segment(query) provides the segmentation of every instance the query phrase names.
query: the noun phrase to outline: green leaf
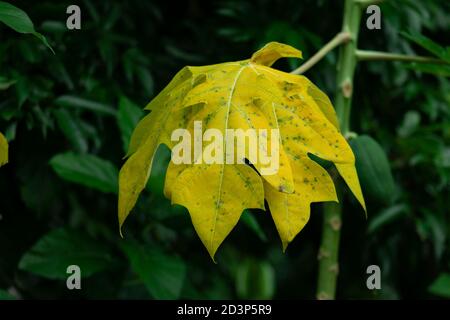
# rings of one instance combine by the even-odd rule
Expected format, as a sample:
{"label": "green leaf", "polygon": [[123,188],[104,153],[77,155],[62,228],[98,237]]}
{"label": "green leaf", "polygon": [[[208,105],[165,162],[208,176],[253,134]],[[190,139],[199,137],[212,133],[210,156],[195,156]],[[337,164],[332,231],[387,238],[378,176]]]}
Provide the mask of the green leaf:
{"label": "green leaf", "polygon": [[414,133],[418,128],[420,124],[421,120],[421,117],[419,112],[412,110],[407,112],[404,116],[404,117],[403,121],[401,125],[397,130],[398,135],[403,138],[407,137]]}
{"label": "green leaf", "polygon": [[427,37],[420,34],[421,33],[413,32],[408,33],[406,32],[402,32],[401,34],[406,38],[411,41],[415,43],[429,52],[438,57],[442,59],[450,62],[450,57],[446,49]]}
{"label": "green leaf", "polygon": [[71,230],[63,229],[56,229],[45,235],[23,256],[19,263],[19,269],[31,272],[44,277],[52,279],[66,279],[68,275],[66,272],[69,265],[79,265],[82,277],[87,277],[93,274],[109,267],[115,263],[107,247],[97,241],[79,233]]}
{"label": "green leaf", "polygon": [[71,152],[55,155],[50,161],[50,164],[57,174],[63,179],[102,191],[108,193],[117,193],[117,188],[118,170],[112,163],[92,155],[84,154],[75,154]]}
{"label": "green leaf", "polygon": [[439,275],[439,276],[431,285],[428,289],[430,293],[434,294],[435,295],[447,298],[450,298],[450,274],[448,273],[443,273]]}
{"label": "green leaf", "polygon": [[427,238],[431,240],[434,248],[434,253],[437,260],[441,258],[445,250],[446,246],[446,232],[447,226],[445,220],[437,216],[435,211],[427,209],[426,207],[421,210],[424,215],[424,225]]}
{"label": "green leaf", "polygon": [[9,294],[6,290],[0,289],[0,300],[16,300],[16,298]]}
{"label": "green leaf", "polygon": [[48,43],[46,38],[41,34],[35,31],[33,23],[27,14],[22,10],[6,2],[0,1],[0,21],[17,32],[25,34],[31,34],[39,39],[51,50],[53,54],[55,54],[54,50]]}
{"label": "green leaf", "polygon": [[245,259],[238,267],[236,277],[236,290],[239,299],[270,299],[273,297],[275,290],[275,273],[273,267],[265,261],[258,261],[250,259]]}
{"label": "green leaf", "polygon": [[370,220],[367,231],[369,234],[373,233],[382,227],[392,222],[405,215],[408,211],[408,207],[404,204],[398,204],[383,210],[376,215],[372,218]]}
{"label": "green leaf", "polygon": [[406,68],[416,71],[418,71],[429,74],[438,75],[436,76],[450,77],[450,65],[442,65],[423,63],[413,63],[409,65],[406,65]]}
{"label": "green leaf", "polygon": [[8,89],[8,88],[16,83],[16,80],[10,80],[4,77],[0,76],[0,90],[4,90]]}
{"label": "green leaf", "polygon": [[265,242],[267,241],[267,237],[262,228],[251,211],[247,209],[242,213],[241,219],[246,226],[251,230],[259,237],[261,241]]}
{"label": "green leaf", "polygon": [[161,196],[165,195],[164,194],[164,189],[166,173],[168,165],[170,161],[171,153],[170,149],[166,145],[162,145],[158,147],[158,148],[155,154],[154,160],[153,160],[151,173],[149,178],[147,184],[148,189],[154,194]]}
{"label": "green leaf", "polygon": [[116,116],[116,110],[111,107],[111,106],[93,101],[78,97],[69,95],[65,95],[58,97],[55,101],[56,104],[62,107],[66,107],[84,109],[92,111],[101,114],[111,115]]}
{"label": "green leaf", "polygon": [[363,135],[349,141],[355,155],[356,161],[356,167],[364,193],[374,200],[386,204],[392,203],[398,191],[391,172],[389,161],[383,149],[375,140],[368,136]]}
{"label": "green leaf", "polygon": [[156,299],[175,299],[179,298],[186,274],[186,267],[183,261],[179,257],[172,255],[168,255],[154,248],[133,243],[126,243],[121,246],[128,258],[134,271],[141,279],[152,296]]}
{"label": "green leaf", "polygon": [[119,110],[117,116],[117,122],[121,132],[121,136],[125,152],[127,152],[130,139],[133,131],[137,123],[141,118],[144,114],[142,110],[125,96],[121,96],[119,103]]}
{"label": "green leaf", "polygon": [[88,147],[87,142],[83,134],[82,129],[79,124],[79,121],[75,115],[69,113],[66,109],[59,109],[54,112],[56,117],[58,126],[65,136],[70,142],[76,151],[83,153],[87,153]]}
{"label": "green leaf", "polygon": [[145,91],[145,95],[149,96],[153,96],[154,94],[154,82],[153,78],[151,74],[144,66],[139,66],[136,71],[140,82]]}

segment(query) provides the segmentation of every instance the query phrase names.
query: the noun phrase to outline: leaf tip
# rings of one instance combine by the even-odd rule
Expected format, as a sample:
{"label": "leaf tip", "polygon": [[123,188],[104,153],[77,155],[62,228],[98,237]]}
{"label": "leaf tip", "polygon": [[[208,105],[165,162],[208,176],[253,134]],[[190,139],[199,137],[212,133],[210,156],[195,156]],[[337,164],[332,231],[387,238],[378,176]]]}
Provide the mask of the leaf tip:
{"label": "leaf tip", "polygon": [[289,244],[289,242],[285,241],[283,241],[282,244],[282,251],[285,255],[288,246]]}

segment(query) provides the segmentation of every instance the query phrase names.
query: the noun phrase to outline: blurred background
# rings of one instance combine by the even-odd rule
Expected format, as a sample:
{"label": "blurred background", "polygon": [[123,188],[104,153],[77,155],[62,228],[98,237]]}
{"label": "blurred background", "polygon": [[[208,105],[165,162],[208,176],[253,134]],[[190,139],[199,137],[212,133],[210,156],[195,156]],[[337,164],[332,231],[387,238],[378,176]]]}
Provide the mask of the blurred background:
{"label": "blurred background", "polygon": [[[314,299],[315,295],[322,219],[321,204],[313,204],[310,221],[284,253],[270,214],[263,211],[248,211],[219,250],[214,264],[196,234],[186,209],[172,206],[162,193],[165,171],[171,153],[165,148],[160,148],[148,186],[125,224],[123,240],[119,237],[117,217],[117,176],[133,128],[144,113],[140,110],[166,85],[174,74],[185,65],[204,65],[247,58],[268,41],[278,41],[300,48],[306,60],[341,29],[343,1],[291,0],[161,1],[54,1],[37,1],[9,1],[28,13],[37,31],[45,35],[56,55],[34,37],[17,33],[0,23],[0,130],[10,142],[10,163],[0,168],[0,297],[34,299],[63,298],[178,299],[222,299],[237,298]],[[385,193],[373,195],[369,191],[372,187],[361,181],[368,205],[368,220],[352,197],[347,195],[344,206],[337,299],[421,299],[450,297],[449,203],[450,158],[450,83],[447,77],[431,75],[409,64],[397,62],[361,62],[356,73],[351,127],[356,133],[370,135],[387,154],[393,178],[386,182]],[[402,31],[421,33],[444,46],[449,45],[450,23],[450,3],[444,0],[416,1],[385,1],[381,6],[382,30],[367,30],[363,13],[359,48],[425,55],[430,54],[403,35]],[[338,49],[305,74],[333,99]],[[79,264],[82,272],[82,290],[67,290],[66,285],[66,266]],[[66,30],[66,7],[77,3],[81,9],[81,30]],[[368,290],[366,268],[373,263],[381,267],[381,290]],[[302,61],[284,60],[274,66],[288,72],[299,66]]]}

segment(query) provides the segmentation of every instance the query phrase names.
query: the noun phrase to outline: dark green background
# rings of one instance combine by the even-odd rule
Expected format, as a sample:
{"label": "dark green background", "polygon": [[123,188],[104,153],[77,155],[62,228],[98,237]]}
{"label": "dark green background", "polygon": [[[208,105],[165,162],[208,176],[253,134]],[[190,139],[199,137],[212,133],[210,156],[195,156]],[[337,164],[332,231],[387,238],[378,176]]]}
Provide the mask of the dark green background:
{"label": "dark green background", "polygon": [[[294,298],[311,299],[315,297],[322,215],[320,204],[314,204],[310,221],[284,254],[269,212],[246,213],[246,222],[241,221],[221,247],[214,264],[196,234],[184,208],[173,208],[161,194],[168,151],[161,150],[149,184],[124,227],[125,240],[119,237],[117,218],[116,174],[123,162],[124,148],[133,126],[142,114],[139,110],[159,92],[179,69],[186,65],[203,65],[246,58],[268,41],[284,42],[301,49],[306,60],[340,30],[343,1],[230,1],[89,1],[81,1],[82,30],[68,31],[65,27],[67,6],[75,1],[13,1],[15,5],[26,11],[35,24],[36,30],[46,36],[56,55],[31,35],[18,34],[0,23],[0,129],[10,141],[10,163],[0,169],[0,290],[0,298],[8,293],[23,298],[266,298]],[[340,270],[337,298],[361,299],[437,298],[450,295],[450,280],[444,275],[450,271],[449,231],[450,132],[450,84],[448,79],[419,72],[407,64],[396,62],[363,62],[357,68],[351,130],[372,136],[387,153],[398,193],[388,199],[367,196],[368,220],[350,195],[345,199],[340,257]],[[449,45],[450,11],[449,1],[411,1],[388,1],[382,5],[382,30],[367,30],[363,14],[359,48],[425,55],[429,54],[400,35],[402,31],[419,32],[444,45]],[[332,98],[335,91],[337,49],[305,74]],[[77,263],[83,271],[82,290],[67,291],[65,267]],[[380,265],[383,289],[371,291],[366,288],[366,267],[372,264]],[[275,64],[276,68],[289,71],[298,66],[300,61],[287,60]],[[442,279],[429,288],[440,275]]]}

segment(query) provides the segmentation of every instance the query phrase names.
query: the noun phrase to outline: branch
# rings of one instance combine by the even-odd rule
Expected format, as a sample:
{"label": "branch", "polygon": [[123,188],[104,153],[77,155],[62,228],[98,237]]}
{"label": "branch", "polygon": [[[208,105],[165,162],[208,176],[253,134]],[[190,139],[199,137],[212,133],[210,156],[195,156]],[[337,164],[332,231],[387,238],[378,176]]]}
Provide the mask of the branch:
{"label": "branch", "polygon": [[401,54],[384,52],[363,50],[356,50],[356,56],[359,61],[394,61],[417,62],[425,63],[442,64],[450,64],[449,62],[436,58],[430,57],[416,56]]}
{"label": "branch", "polygon": [[329,52],[341,44],[347,42],[351,39],[351,34],[347,32],[340,32],[307,61],[298,68],[290,72],[293,74],[302,74],[308,70],[317,63]]}
{"label": "branch", "polygon": [[[346,0],[344,8],[344,18],[342,30],[351,34],[351,41],[347,41],[342,47],[337,67],[338,71],[337,75],[338,89],[336,93],[334,106],[339,120],[342,134],[346,136],[349,131],[350,112],[352,97],[354,74],[357,62],[355,54],[362,11],[360,7],[352,0]],[[341,203],[326,203],[324,206],[324,220],[322,228],[322,236],[319,254],[319,269],[317,289],[317,299],[335,299],[337,282],[339,267],[339,250],[340,230],[342,222],[342,214],[343,208]],[[342,188],[339,183],[336,186],[336,192],[339,199]],[[331,176],[337,176],[336,170]]]}

